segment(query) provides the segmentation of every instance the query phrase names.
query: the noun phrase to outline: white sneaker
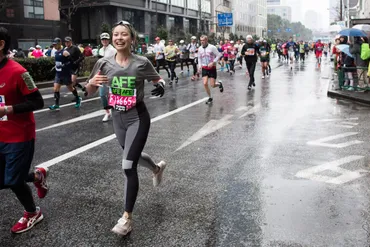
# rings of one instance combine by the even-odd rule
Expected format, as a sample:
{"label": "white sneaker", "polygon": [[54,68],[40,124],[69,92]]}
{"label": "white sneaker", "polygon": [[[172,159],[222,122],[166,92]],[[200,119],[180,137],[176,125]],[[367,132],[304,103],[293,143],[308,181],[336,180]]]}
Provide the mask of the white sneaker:
{"label": "white sneaker", "polygon": [[267,74],[266,77],[269,78],[269,74]]}
{"label": "white sneaker", "polygon": [[111,117],[111,113],[106,113],[102,121],[105,122],[109,121],[109,120]]}
{"label": "white sneaker", "polygon": [[163,173],[166,167],[166,165],[165,161],[160,161],[162,162],[159,162],[157,166],[160,168],[159,172],[153,175],[153,186],[156,187],[160,185],[162,181],[163,175]]}
{"label": "white sneaker", "polygon": [[132,226],[133,224],[132,219],[128,219],[124,217],[123,217],[119,219],[117,223],[113,228],[111,231],[119,235],[124,236],[131,232],[132,230]]}
{"label": "white sneaker", "polygon": [[262,76],[262,79],[265,79],[265,76]]}

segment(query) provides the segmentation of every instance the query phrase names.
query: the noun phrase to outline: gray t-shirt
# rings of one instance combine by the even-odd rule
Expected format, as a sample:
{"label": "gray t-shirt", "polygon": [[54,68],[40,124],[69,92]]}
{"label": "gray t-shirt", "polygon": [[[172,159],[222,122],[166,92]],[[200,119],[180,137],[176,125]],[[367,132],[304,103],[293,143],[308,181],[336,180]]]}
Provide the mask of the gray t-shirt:
{"label": "gray t-shirt", "polygon": [[151,62],[145,57],[132,54],[132,58],[130,64],[125,68],[120,66],[115,60],[115,55],[99,59],[95,65],[89,79],[93,78],[100,70],[100,75],[107,75],[109,80],[108,86],[109,88],[109,98],[108,102],[114,109],[126,111],[134,107],[138,103],[143,101],[144,97],[144,80],[152,81],[153,80],[159,80],[161,77],[154,68]]}

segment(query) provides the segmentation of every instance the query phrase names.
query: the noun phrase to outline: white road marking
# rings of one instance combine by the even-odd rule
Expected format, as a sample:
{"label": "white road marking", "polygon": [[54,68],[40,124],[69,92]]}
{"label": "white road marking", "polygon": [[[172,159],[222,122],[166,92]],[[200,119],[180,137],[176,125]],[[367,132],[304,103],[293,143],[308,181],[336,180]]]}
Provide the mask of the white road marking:
{"label": "white road marking", "polygon": [[[82,100],[82,104],[88,102],[94,101],[100,99],[100,97],[96,97],[94,98]],[[45,108],[37,111],[34,111],[34,115],[35,114],[43,112],[50,111],[50,109],[49,108]],[[74,101],[73,103],[69,103],[64,105],[61,105],[60,108],[62,108],[70,106],[75,105]]]}
{"label": "white road marking", "polygon": [[236,112],[243,111],[247,111],[249,108],[246,106],[242,106],[238,108],[237,107]]}
{"label": "white road marking", "polygon": [[[50,167],[61,162],[77,155],[93,148],[110,141],[116,138],[115,133],[104,138],[98,140],[86,145],[69,152],[65,154],[52,159],[36,166],[37,167]],[[194,102],[187,105],[181,107],[177,109],[151,119],[152,124],[153,123],[185,110],[208,100],[208,98],[204,98],[202,99]]]}
{"label": "white road marking", "polygon": [[78,122],[89,119],[104,115],[106,111],[104,110],[100,110],[95,112],[94,112],[78,117],[62,122],[52,125],[36,130],[36,132],[38,132],[54,128],[73,123]]}
{"label": "white road marking", "polygon": [[308,145],[321,146],[325,147],[338,148],[342,148],[347,147],[349,146],[363,143],[363,141],[355,140],[342,143],[334,144],[327,143],[327,142],[343,138],[356,135],[359,133],[357,132],[346,132],[341,134],[327,137],[312,141],[307,142]]}
{"label": "white road marking", "polygon": [[260,110],[261,106],[262,105],[258,104],[253,107],[248,109],[248,111],[243,114],[239,117],[239,119],[251,114],[253,114]]}
{"label": "white road marking", "polygon": [[321,119],[315,120],[318,122],[328,122],[341,121],[356,120],[358,120],[358,117],[354,118],[340,119]]}
{"label": "white road marking", "polygon": [[222,128],[231,123],[233,122],[228,120],[234,116],[232,115],[226,115],[226,116],[219,120],[212,120],[210,121],[206,124],[194,134],[178,148],[175,152],[180,150],[194,142],[199,140],[204,137]]}
{"label": "white road marking", "polygon": [[[47,94],[42,96],[44,100],[47,99],[54,98],[54,94]],[[70,95],[72,95],[72,93],[64,93],[66,94],[61,94],[61,97],[66,97]]]}
{"label": "white road marking", "polygon": [[[308,179],[316,181],[334,184],[341,184],[346,183],[364,176],[368,175],[369,171],[361,169],[360,170],[352,171],[342,168],[340,166],[351,162],[359,160],[364,158],[364,156],[352,155],[337,160],[313,167],[297,172],[296,177]],[[337,177],[333,177],[317,174],[325,171],[332,171],[341,174]]]}

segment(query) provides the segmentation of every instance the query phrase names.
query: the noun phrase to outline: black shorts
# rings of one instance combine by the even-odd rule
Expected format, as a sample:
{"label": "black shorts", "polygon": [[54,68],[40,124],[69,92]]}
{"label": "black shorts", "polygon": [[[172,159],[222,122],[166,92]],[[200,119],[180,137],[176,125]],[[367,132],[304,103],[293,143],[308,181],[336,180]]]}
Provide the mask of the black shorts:
{"label": "black shorts", "polygon": [[217,72],[216,68],[210,69],[206,69],[202,68],[202,77],[205,77],[217,79]]}
{"label": "black shorts", "polygon": [[223,58],[225,62],[228,61],[228,57],[223,57]]}
{"label": "black shorts", "polygon": [[68,85],[72,84],[72,80],[71,75],[65,74],[67,75],[63,75],[57,74],[56,73],[55,80],[54,82],[59,84],[68,86]]}
{"label": "black shorts", "polygon": [[74,65],[76,66],[73,66],[71,71],[72,73],[72,75],[78,75],[80,71],[80,66],[78,65]]}

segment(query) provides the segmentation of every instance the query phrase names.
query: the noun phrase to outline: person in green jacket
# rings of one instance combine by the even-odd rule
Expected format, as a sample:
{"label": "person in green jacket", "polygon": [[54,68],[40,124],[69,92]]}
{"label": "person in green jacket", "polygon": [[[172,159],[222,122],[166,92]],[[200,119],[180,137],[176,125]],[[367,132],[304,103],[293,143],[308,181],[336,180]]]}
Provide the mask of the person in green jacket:
{"label": "person in green jacket", "polygon": [[[361,46],[361,59],[364,60],[370,59],[370,51],[369,42],[367,38],[368,37],[363,37],[361,38],[363,42]],[[370,66],[367,67],[369,67],[368,70],[368,75],[370,78]]]}

